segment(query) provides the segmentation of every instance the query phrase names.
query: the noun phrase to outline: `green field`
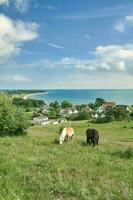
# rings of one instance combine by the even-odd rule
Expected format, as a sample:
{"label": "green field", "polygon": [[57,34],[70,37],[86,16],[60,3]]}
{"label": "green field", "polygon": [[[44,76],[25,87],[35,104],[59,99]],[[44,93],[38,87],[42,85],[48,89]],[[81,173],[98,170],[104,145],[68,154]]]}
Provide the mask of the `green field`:
{"label": "green field", "polygon": [[[88,126],[88,122],[82,121],[84,122],[73,122],[69,124],[75,129],[75,135],[73,143],[69,144],[65,141],[63,145],[58,144],[59,133],[58,132],[59,125],[52,125],[44,127],[31,127],[28,131],[28,135],[21,137],[8,137],[0,138],[0,200],[66,200],[133,200],[133,150],[132,152],[133,145],[133,123],[129,122],[116,122],[108,124],[91,124]],[[100,133],[100,143],[98,147],[93,148],[86,145],[85,131],[88,127],[94,127],[98,129]]]}

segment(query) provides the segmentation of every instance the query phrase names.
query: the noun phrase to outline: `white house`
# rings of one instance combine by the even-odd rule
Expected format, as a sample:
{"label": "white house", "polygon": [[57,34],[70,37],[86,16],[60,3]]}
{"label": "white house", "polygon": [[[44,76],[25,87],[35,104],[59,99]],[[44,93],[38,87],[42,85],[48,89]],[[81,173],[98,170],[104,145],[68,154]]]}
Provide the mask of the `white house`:
{"label": "white house", "polygon": [[64,123],[67,122],[66,118],[62,118],[58,119],[59,124],[60,123]]}
{"label": "white house", "polygon": [[104,104],[97,109],[97,113],[101,113],[108,109],[110,109],[116,107],[116,102],[104,102],[106,103],[102,103]]}
{"label": "white house", "polygon": [[52,120],[54,121],[51,121],[51,124],[56,125],[60,123],[56,120]]}
{"label": "white house", "polygon": [[68,117],[72,114],[77,114],[79,111],[75,108],[68,108],[66,109],[61,109],[60,113],[62,117]]}
{"label": "white house", "polygon": [[90,113],[92,110],[89,106],[85,106],[87,107],[83,107],[82,110],[84,112]]}
{"label": "white house", "polygon": [[130,107],[127,105],[118,105],[115,107],[119,108],[124,109],[128,111],[130,111]]}
{"label": "white house", "polygon": [[44,117],[40,116],[42,117],[37,117],[33,119],[32,124],[35,125],[43,125],[50,124],[50,119],[49,121],[48,117]]}

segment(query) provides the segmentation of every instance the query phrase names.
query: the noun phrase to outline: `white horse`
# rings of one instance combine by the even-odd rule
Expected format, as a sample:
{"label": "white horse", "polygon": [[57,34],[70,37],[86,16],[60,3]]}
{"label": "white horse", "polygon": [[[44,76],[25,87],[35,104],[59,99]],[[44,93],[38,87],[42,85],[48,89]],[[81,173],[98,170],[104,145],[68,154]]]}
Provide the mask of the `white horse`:
{"label": "white horse", "polygon": [[64,142],[66,135],[68,139],[68,142],[72,141],[73,135],[74,137],[74,132],[73,128],[64,128],[61,134],[59,139],[59,143],[62,144]]}

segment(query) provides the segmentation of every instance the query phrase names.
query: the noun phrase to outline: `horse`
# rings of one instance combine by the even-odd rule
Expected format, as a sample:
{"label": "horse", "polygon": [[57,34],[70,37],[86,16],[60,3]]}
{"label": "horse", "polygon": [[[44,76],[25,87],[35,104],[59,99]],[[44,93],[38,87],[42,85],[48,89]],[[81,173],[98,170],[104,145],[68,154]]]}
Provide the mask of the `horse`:
{"label": "horse", "polygon": [[86,130],[87,144],[90,144],[91,145],[92,143],[94,148],[96,146],[94,145],[98,145],[99,139],[99,134],[97,130],[95,129],[89,128],[91,129],[88,129]]}
{"label": "horse", "polygon": [[68,139],[68,142],[71,142],[73,138],[74,134],[74,132],[73,128],[69,127],[70,128],[64,128],[61,133],[59,140],[60,145],[61,144],[64,142],[66,135]]}

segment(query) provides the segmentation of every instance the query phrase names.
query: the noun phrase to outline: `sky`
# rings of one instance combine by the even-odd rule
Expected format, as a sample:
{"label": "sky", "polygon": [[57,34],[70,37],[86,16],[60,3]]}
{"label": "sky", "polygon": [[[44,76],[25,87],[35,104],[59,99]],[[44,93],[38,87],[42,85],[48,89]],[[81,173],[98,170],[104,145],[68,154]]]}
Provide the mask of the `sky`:
{"label": "sky", "polygon": [[0,0],[0,89],[88,89],[111,88],[133,88],[133,0],[113,0],[109,1],[105,0]]}

